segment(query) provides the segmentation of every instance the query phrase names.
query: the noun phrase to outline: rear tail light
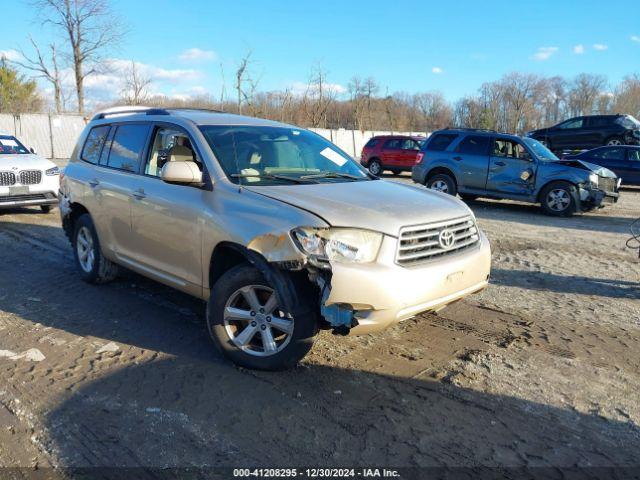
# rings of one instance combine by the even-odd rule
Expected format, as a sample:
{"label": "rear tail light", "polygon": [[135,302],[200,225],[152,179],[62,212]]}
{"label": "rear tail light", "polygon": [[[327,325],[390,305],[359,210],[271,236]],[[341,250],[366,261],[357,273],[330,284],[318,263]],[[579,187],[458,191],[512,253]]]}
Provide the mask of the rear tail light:
{"label": "rear tail light", "polygon": [[416,157],[416,162],[417,164],[421,163],[425,155],[424,152],[419,152]]}

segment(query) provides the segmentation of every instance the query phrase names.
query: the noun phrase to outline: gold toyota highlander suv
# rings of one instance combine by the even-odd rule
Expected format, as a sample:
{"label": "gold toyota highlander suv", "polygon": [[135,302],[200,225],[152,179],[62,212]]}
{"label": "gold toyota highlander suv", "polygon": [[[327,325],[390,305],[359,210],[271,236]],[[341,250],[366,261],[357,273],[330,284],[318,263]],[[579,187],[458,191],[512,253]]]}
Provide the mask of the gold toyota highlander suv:
{"label": "gold toyota highlander suv", "polygon": [[102,283],[116,278],[119,265],[207,301],[207,327],[216,346],[233,361],[245,367],[269,370],[286,368],[298,362],[310,349],[318,329],[330,329],[339,334],[360,334],[378,331],[421,312],[434,311],[487,286],[490,269],[490,246],[467,205],[452,196],[408,185],[383,181],[373,176],[332,143],[309,131],[277,122],[210,111],[121,107],[96,114],[81,136],[61,181],[60,208],[64,230],[70,239],[80,276],[89,283]]}

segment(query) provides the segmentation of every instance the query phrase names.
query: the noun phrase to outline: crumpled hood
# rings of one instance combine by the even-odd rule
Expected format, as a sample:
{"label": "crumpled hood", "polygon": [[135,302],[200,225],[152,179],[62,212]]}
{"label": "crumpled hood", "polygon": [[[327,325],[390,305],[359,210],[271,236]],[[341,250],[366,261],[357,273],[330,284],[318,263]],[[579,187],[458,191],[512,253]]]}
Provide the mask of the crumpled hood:
{"label": "crumpled hood", "polygon": [[35,154],[0,154],[0,171],[10,171],[16,169],[16,171],[32,169],[37,170],[46,170],[56,166],[54,163]]}
{"label": "crumpled hood", "polygon": [[612,178],[617,178],[616,174],[610,170],[601,166],[591,163],[577,159],[565,158],[565,159],[557,161],[552,162],[552,164],[558,164],[589,171],[595,173],[601,177]]}
{"label": "crumpled hood", "polygon": [[381,232],[393,236],[398,236],[401,227],[447,220],[471,214],[470,210],[463,202],[452,196],[428,190],[424,187],[413,186],[382,180],[368,181],[270,186],[244,186],[249,190],[303,209],[318,215],[332,226],[362,228]]}

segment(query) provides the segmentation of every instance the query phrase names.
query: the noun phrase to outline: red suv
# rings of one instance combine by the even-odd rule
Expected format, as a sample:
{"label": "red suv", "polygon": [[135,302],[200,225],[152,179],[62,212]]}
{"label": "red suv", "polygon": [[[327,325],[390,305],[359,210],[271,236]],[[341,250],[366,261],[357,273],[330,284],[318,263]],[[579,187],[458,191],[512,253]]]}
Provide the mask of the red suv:
{"label": "red suv", "polygon": [[418,163],[418,155],[421,147],[425,140],[425,137],[418,137],[397,135],[373,136],[363,148],[361,155],[361,164],[367,168],[373,175],[379,175],[385,170],[390,170],[393,174],[397,174],[403,171],[411,171],[412,167]]}

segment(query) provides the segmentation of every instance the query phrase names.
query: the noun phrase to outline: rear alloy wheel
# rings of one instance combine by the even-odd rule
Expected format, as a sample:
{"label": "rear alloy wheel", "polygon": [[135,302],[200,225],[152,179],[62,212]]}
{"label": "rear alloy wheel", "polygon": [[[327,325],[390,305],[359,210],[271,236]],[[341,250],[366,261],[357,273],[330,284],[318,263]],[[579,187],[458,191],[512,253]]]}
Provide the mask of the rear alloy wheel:
{"label": "rear alloy wheel", "polygon": [[379,176],[382,172],[382,167],[380,163],[377,159],[376,159],[369,161],[368,169],[370,173],[376,176]]}
{"label": "rear alloy wheel", "polygon": [[434,190],[451,195],[455,196],[457,193],[457,187],[455,182],[453,178],[446,174],[436,174],[428,179],[426,186],[430,189]]}
{"label": "rear alloy wheel", "polygon": [[115,279],[118,273],[118,266],[103,256],[97,234],[91,218],[88,214],[83,214],[76,221],[73,239],[73,248],[75,261],[81,277],[85,282],[94,284],[105,283]]}
{"label": "rear alloy wheel", "polygon": [[612,137],[608,139],[606,143],[607,146],[617,146],[624,145],[624,144],[623,140],[619,137]]}
{"label": "rear alloy wheel", "polygon": [[207,309],[207,323],[210,334],[215,344],[223,354],[237,364],[247,368],[263,370],[278,370],[292,367],[309,352],[317,331],[317,322],[313,314],[295,318],[285,310],[273,288],[267,284],[260,272],[251,265],[240,265],[225,273],[216,283],[212,289]]}
{"label": "rear alloy wheel", "polygon": [[541,194],[541,204],[544,211],[549,214],[555,216],[569,216],[576,212],[576,187],[571,184],[564,182],[555,182],[546,187]]}

